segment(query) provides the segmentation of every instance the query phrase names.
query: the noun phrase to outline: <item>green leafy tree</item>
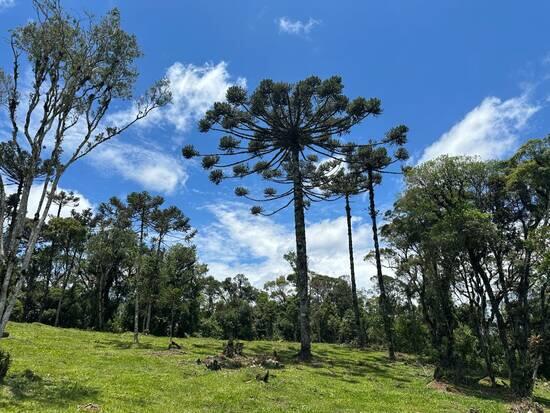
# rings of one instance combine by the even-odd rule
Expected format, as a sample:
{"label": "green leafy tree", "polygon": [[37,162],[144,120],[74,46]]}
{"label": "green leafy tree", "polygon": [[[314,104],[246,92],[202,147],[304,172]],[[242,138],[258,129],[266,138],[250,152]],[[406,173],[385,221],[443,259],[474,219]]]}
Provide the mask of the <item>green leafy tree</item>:
{"label": "green leafy tree", "polygon": [[153,223],[153,218],[155,213],[164,201],[162,197],[158,196],[154,196],[144,191],[139,193],[133,192],[127,196],[127,203],[126,210],[129,218],[132,222],[135,228],[137,235],[139,248],[137,256],[136,266],[134,294],[134,331],[133,340],[135,344],[139,343],[139,317],[140,307],[139,296],[142,279],[142,274],[143,256],[145,253],[145,240],[147,236],[147,232]]}
{"label": "green leafy tree", "polygon": [[169,309],[169,320],[168,329],[171,342],[176,331],[174,323],[179,313],[193,302],[197,302],[202,283],[201,278],[206,272],[206,266],[198,263],[195,248],[182,245],[177,243],[168,250],[164,260],[161,271],[162,287],[160,295],[161,301],[167,305]]}
{"label": "green leafy tree", "polygon": [[53,218],[48,224],[48,230],[53,236],[55,240],[59,245],[61,250],[61,260],[62,270],[57,282],[61,284],[59,297],[55,317],[54,326],[58,326],[59,324],[63,301],[68,284],[71,283],[77,272],[78,272],[88,234],[88,228],[85,221],[83,222],[77,218],[73,217],[69,218]]}
{"label": "green leafy tree", "polygon": [[106,220],[101,220],[96,231],[87,243],[87,267],[83,277],[84,284],[91,293],[92,297],[92,306],[96,315],[96,320],[93,324],[100,330],[104,330],[111,313],[109,302],[113,285],[129,278],[134,263],[134,259],[138,246],[135,233],[128,226],[113,225],[112,221]]}
{"label": "green leafy tree", "polygon": [[155,235],[153,240],[155,252],[154,253],[154,263],[145,280],[147,294],[145,298],[146,306],[146,311],[144,319],[144,332],[149,332],[152,313],[153,304],[155,297],[155,293],[158,289],[157,275],[159,274],[162,261],[162,257],[167,238],[174,240],[189,242],[197,232],[191,227],[189,218],[185,216],[181,210],[174,206],[163,209],[156,209],[152,211],[151,218],[151,228]]}
{"label": "green leafy tree", "polygon": [[[10,31],[10,41],[13,63],[10,71],[0,69],[0,107],[9,120],[11,129],[10,139],[0,144],[0,228],[8,227],[6,237],[0,237],[0,259],[2,266],[0,277],[0,337],[4,330],[21,290],[36,244],[54,198],[61,177],[70,166],[99,146],[120,134],[160,106],[165,105],[170,99],[166,81],[157,83],[135,103],[135,113],[123,124],[112,124],[107,117],[114,102],[131,99],[133,87],[138,76],[134,63],[141,54],[135,37],[122,29],[119,10],[113,9],[100,20],[89,19],[85,20],[71,16],[63,10],[58,0],[35,0],[36,19]],[[32,186],[37,183],[40,178],[41,192],[37,209],[27,237],[24,233],[29,208],[29,198]],[[10,182],[16,185],[16,193],[7,222],[5,213],[9,209],[5,186]],[[20,78],[28,67],[30,75],[30,93],[24,93]]]}
{"label": "green leafy tree", "polygon": [[[57,210],[55,216],[56,218],[60,218],[61,214],[63,208],[68,206],[77,207],[79,204],[80,198],[72,192],[59,191],[54,196],[52,202],[53,204],[57,205]],[[48,299],[50,283],[53,274],[53,264],[54,258],[58,253],[58,248],[57,239],[55,237],[51,239],[49,259],[49,266],[46,277],[44,291],[40,313],[42,314],[45,308]]]}

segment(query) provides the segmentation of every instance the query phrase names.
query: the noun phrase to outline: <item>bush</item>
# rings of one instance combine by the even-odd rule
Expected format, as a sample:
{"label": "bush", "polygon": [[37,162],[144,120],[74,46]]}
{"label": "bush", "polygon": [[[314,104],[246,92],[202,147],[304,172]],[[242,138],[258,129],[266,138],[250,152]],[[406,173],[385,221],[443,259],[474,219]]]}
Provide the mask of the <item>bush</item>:
{"label": "bush", "polygon": [[0,382],[4,382],[3,381],[7,374],[11,363],[11,361],[9,353],[4,351],[0,350]]}
{"label": "bush", "polygon": [[202,336],[207,337],[216,338],[220,338],[224,335],[222,329],[219,324],[213,317],[202,320],[200,327],[200,332]]}

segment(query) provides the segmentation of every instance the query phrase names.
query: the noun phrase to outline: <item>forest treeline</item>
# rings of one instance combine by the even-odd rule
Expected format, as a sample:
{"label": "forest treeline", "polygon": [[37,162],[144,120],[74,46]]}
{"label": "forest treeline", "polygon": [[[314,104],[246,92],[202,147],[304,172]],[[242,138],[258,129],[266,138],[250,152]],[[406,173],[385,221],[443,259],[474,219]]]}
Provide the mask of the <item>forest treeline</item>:
{"label": "forest treeline", "polygon": [[[9,131],[0,148],[0,337],[10,320],[43,322],[58,326],[111,331],[133,330],[136,345],[141,334],[198,335],[223,338],[299,340],[299,360],[307,362],[312,358],[311,342],[319,341],[385,347],[390,361],[397,358],[396,352],[415,353],[435,363],[434,379],[462,382],[487,376],[494,385],[498,376],[507,376],[516,396],[530,396],[536,377],[550,374],[550,334],[548,330],[548,290],[550,279],[550,137],[526,141],[510,159],[486,161],[475,158],[444,156],[415,166],[407,165],[408,127],[397,124],[380,137],[355,141],[349,138],[357,125],[383,114],[379,98],[347,97],[340,76],[321,79],[313,75],[295,83],[262,80],[253,91],[238,85],[228,87],[224,100],[212,104],[197,125],[205,140],[215,136],[218,145],[188,144],[182,148],[182,162],[195,162],[207,170],[213,185],[230,180],[250,180],[252,189],[266,185],[258,195],[247,186],[236,186],[234,195],[253,203],[251,214],[270,216],[288,208],[292,210],[296,245],[285,257],[290,271],[258,288],[242,274],[227,274],[223,281],[210,276],[193,243],[195,231],[182,206],[166,206],[163,197],[137,191],[122,199],[113,197],[92,210],[76,212],[77,196],[60,190],[59,184],[67,169],[101,145],[115,138],[152,113],[171,104],[170,83],[163,78],[137,98],[132,97],[137,75],[136,60],[142,55],[135,37],[121,29],[119,10],[114,9],[100,19],[74,17],[65,12],[58,0],[34,0],[38,18],[10,32],[12,68],[0,71],[0,103]],[[306,215],[319,202],[328,202],[347,219],[349,262],[339,278],[313,273],[308,266]],[[372,228],[372,251],[354,251],[351,198],[364,202]],[[386,175],[402,176],[404,186],[391,210],[381,217],[376,198]],[[374,274],[355,273],[355,258],[372,261]],[[366,293],[357,288],[358,277],[372,279],[373,291]],[[115,108],[130,100],[131,110],[121,115]],[[29,88],[21,87],[21,73],[29,73]],[[31,192],[39,195],[36,210],[31,210]]]}

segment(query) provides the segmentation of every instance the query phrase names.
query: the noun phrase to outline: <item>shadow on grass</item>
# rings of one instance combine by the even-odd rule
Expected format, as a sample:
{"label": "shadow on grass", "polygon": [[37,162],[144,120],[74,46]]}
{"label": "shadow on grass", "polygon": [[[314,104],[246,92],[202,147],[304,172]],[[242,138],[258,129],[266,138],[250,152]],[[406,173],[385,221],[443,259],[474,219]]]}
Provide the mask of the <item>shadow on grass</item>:
{"label": "shadow on grass", "polygon": [[267,343],[260,343],[256,342],[248,348],[245,344],[245,352],[254,355],[269,355],[276,351],[277,355],[281,362],[287,365],[300,365],[310,367],[314,369],[314,373],[322,376],[343,381],[347,383],[360,383],[358,378],[363,377],[374,376],[381,377],[393,380],[397,382],[409,382],[412,381],[401,374],[392,370],[391,364],[387,358],[381,355],[374,354],[363,351],[346,348],[345,351],[353,351],[354,358],[343,356],[342,351],[322,348],[314,349],[312,361],[307,362],[303,362],[298,359],[298,347],[280,346],[274,346]]}
{"label": "shadow on grass", "polygon": [[149,343],[142,343],[134,344],[132,341],[120,339],[103,339],[97,342],[96,347],[112,347],[118,349],[140,349],[157,350],[161,350],[166,348],[162,346],[156,346]]}
{"label": "shadow on grass", "polygon": [[[390,362],[386,355],[366,350],[348,348],[344,349],[334,348],[314,348],[312,361],[306,363],[300,362],[297,357],[298,347],[289,346],[285,343],[279,346],[260,342],[251,342],[249,347],[245,346],[245,351],[251,355],[272,354],[275,349],[280,360],[287,365],[301,365],[311,367],[316,374],[332,379],[354,384],[360,383],[359,377],[372,377],[388,379],[394,381],[399,386],[419,379],[417,375],[403,371],[399,367],[405,365],[416,368],[413,364],[413,360],[406,359],[396,362]],[[495,388],[475,382],[468,384],[462,384],[453,386],[458,394],[486,400],[509,403],[517,400],[508,387],[500,386]],[[546,408],[550,408],[550,399],[535,395],[532,399]]]}
{"label": "shadow on grass", "polygon": [[[480,399],[509,403],[520,401],[511,391],[510,388],[504,385],[499,385],[496,387],[492,387],[486,384],[474,383],[472,384],[463,384],[454,386],[459,394],[462,394],[466,396],[474,397]],[[544,408],[550,408],[550,399],[538,396],[533,396],[534,401],[544,406]]]}
{"label": "shadow on grass", "polygon": [[20,409],[28,401],[38,405],[37,409],[44,408],[67,409],[71,408],[76,410],[78,404],[96,401],[99,395],[99,391],[94,388],[85,386],[77,382],[66,380],[54,380],[50,378],[41,379],[37,376],[27,377],[23,374],[9,377],[1,388],[11,394],[11,397],[5,398],[0,398],[0,411],[8,407]]}

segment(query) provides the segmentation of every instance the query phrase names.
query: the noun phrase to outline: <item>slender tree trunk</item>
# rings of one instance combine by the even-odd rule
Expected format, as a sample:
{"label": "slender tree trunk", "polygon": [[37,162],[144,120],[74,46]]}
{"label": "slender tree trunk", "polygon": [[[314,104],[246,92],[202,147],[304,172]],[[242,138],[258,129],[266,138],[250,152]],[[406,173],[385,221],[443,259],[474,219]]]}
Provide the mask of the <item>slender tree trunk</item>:
{"label": "slender tree trunk", "polygon": [[66,289],[68,282],[69,274],[65,274],[62,286],[62,289],[60,297],[58,303],[56,311],[54,326],[58,328],[60,315],[62,304]]}
{"label": "slender tree trunk", "polygon": [[21,237],[22,226],[25,221],[30,190],[32,185],[33,177],[30,178],[29,184],[22,193],[22,199],[17,216],[17,220],[21,220],[16,225],[21,225],[20,229],[15,229],[12,235],[16,238],[10,240],[10,252],[10,256],[1,289],[0,294],[0,337],[2,336],[22,288],[26,273],[29,267],[36,243],[41,230],[46,218],[53,199],[53,195],[57,188],[63,169],[59,169],[57,172],[47,196],[47,202],[38,220],[31,231],[23,257],[20,269],[20,273],[8,297],[9,282],[11,277],[14,273],[17,259],[15,251],[19,244]]}
{"label": "slender tree trunk", "polygon": [[546,291],[550,282],[547,282],[541,286],[540,298],[541,316],[541,324],[540,335],[542,342],[538,347],[533,370],[533,380],[535,381],[538,374],[538,370],[543,363],[543,348],[546,343],[547,337],[548,311],[548,307],[546,299]]}
{"label": "slender tree trunk", "polygon": [[309,298],[308,283],[308,275],[307,254],[305,224],[304,206],[302,182],[301,172],[299,168],[299,149],[295,148],[292,153],[293,160],[294,202],[295,234],[296,238],[296,254],[297,290],[299,301],[300,339],[301,343],[301,347],[299,355],[300,360],[307,361],[311,359],[311,342]]}
{"label": "slender tree trunk", "polygon": [[511,378],[510,387],[515,394],[520,397],[531,397],[534,386],[533,376],[534,368],[529,350],[530,322],[529,289],[530,285],[531,251],[527,250],[522,265],[520,279],[517,291],[519,305],[512,324],[514,346],[518,361],[515,369],[511,373]]}
{"label": "slender tree trunk", "polygon": [[393,328],[392,311],[386,292],[385,284],[383,276],[379,244],[377,226],[377,212],[375,208],[375,199],[373,179],[373,174],[371,168],[368,171],[368,176],[369,210],[372,223],[373,238],[375,251],[375,256],[377,272],[377,277],[380,291],[379,302],[383,320],[385,333],[388,347],[389,360],[395,360],[395,354]]}
{"label": "slender tree trunk", "polygon": [[143,213],[141,217],[140,229],[140,233],[138,251],[138,259],[136,271],[135,288],[134,316],[134,331],[133,340],[134,344],[139,344],[139,285],[141,276],[142,246],[144,236],[144,232],[145,228],[144,218]]}
{"label": "slender tree trunk", "polygon": [[152,305],[151,298],[147,304],[146,319],[144,331],[147,334],[151,333],[150,332],[150,323],[152,312]]}
{"label": "slender tree trunk", "polygon": [[170,340],[169,344],[171,344],[173,339],[174,321],[174,319],[175,307],[173,303],[171,307],[171,312],[169,333],[170,335],[169,340]]}
{"label": "slender tree trunk", "polygon": [[351,209],[349,201],[349,195],[345,195],[345,206],[347,223],[348,243],[350,267],[351,286],[352,294],[352,303],[354,314],[356,332],[356,336],[360,347],[365,347],[365,336],[362,323],[359,306],[357,294],[355,272],[354,259],[353,246],[352,223]]}
{"label": "slender tree trunk", "polygon": [[4,258],[4,223],[6,211],[6,201],[4,183],[0,175],[0,227],[1,231],[0,242],[0,259],[3,260]]}
{"label": "slender tree trunk", "polygon": [[[12,281],[12,277],[16,271],[17,250],[21,240],[21,235],[23,228],[23,223],[27,210],[28,200],[32,183],[32,177],[18,185],[17,199],[18,199],[17,205],[13,209],[10,227],[8,234],[7,247],[5,259],[5,269],[0,290],[0,338],[3,333],[11,312],[9,309],[10,291],[14,292],[11,287]],[[20,273],[19,279],[23,278]]]}
{"label": "slender tree trunk", "polygon": [[[143,331],[149,334],[150,332],[150,326],[152,315],[152,307],[154,295],[153,292],[153,288],[154,281],[149,280],[148,284],[150,288],[149,291],[149,296],[147,302],[147,307]],[[163,233],[159,233],[158,238],[156,252],[156,263],[157,275],[160,271],[161,244],[162,243],[164,235]],[[150,275],[153,277],[153,274]]]}
{"label": "slender tree trunk", "polygon": [[[75,262],[77,253],[77,251],[75,250],[70,261],[66,257],[65,264],[65,271],[63,279],[62,289],[56,312],[56,314],[54,326],[57,327],[59,323],[60,314],[63,300],[69,280],[75,266]],[[67,245],[65,255],[67,257],[70,255],[68,250],[71,246]]]}
{"label": "slender tree trunk", "polygon": [[[41,302],[40,317],[42,316],[46,308],[47,302],[49,295],[49,285],[52,278],[53,268],[53,263],[55,254],[57,247],[55,237],[51,244],[51,250],[48,262],[48,270],[46,275],[46,279],[44,291]],[[61,299],[60,299],[57,306],[55,321],[54,326],[58,326],[59,313],[61,306]],[[57,210],[56,214],[56,218],[60,218],[62,207],[62,203],[60,203]],[[43,202],[43,197],[40,201]]]}
{"label": "slender tree trunk", "polygon": [[97,296],[98,302],[98,328],[100,331],[103,330],[104,319],[103,298],[103,290],[104,280],[105,276],[103,271],[102,271],[100,276],[98,288],[98,298]]}
{"label": "slender tree trunk", "polygon": [[[139,342],[139,296],[137,284],[135,288],[134,307],[134,329],[133,340],[134,344],[138,344]],[[136,285],[138,281],[138,277],[136,272]]]}

